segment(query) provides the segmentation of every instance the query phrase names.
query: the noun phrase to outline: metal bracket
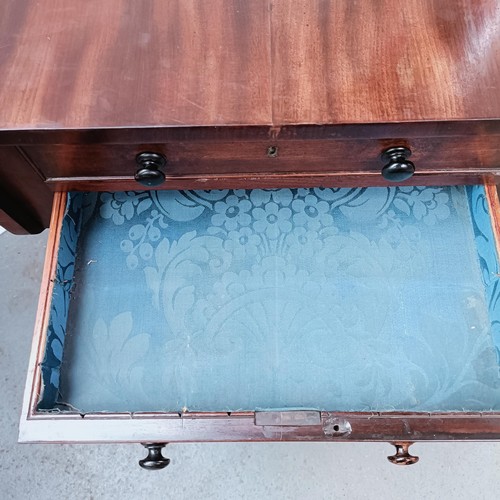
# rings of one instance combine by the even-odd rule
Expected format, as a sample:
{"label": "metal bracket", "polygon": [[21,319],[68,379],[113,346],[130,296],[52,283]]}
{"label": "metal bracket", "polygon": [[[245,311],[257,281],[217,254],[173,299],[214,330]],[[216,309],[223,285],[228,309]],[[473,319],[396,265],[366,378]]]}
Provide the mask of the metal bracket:
{"label": "metal bracket", "polygon": [[329,415],[325,420],[324,424],[323,429],[325,435],[330,437],[337,436],[343,436],[351,434],[352,430],[351,424],[348,420],[334,416],[335,415]]}
{"label": "metal bracket", "polygon": [[319,411],[309,410],[292,410],[288,411],[255,411],[255,425],[260,426],[291,426],[295,427],[302,426],[308,426],[321,425],[321,414]]}

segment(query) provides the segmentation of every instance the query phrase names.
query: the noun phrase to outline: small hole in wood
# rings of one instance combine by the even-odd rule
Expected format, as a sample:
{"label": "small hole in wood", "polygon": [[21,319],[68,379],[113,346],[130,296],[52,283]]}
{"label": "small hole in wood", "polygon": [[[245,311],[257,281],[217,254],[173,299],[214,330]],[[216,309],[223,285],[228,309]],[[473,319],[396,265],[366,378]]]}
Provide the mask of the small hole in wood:
{"label": "small hole in wood", "polygon": [[340,426],[336,424],[333,426],[333,430],[336,432],[338,432],[340,430]]}
{"label": "small hole in wood", "polygon": [[269,146],[267,150],[267,156],[270,158],[276,158],[278,155],[278,147],[276,146]]}

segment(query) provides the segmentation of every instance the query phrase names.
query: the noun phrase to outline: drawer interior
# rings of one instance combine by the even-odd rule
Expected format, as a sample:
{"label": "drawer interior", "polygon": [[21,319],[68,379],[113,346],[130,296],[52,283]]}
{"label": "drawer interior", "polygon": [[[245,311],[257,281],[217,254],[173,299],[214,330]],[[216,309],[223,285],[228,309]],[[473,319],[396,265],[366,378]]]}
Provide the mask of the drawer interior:
{"label": "drawer interior", "polygon": [[41,360],[41,388],[36,412],[231,412],[260,409],[309,408],[331,411],[494,411],[500,409],[500,292],[495,232],[485,186],[457,187],[401,187],[345,189],[306,189],[69,193],[62,222],[44,354]]}

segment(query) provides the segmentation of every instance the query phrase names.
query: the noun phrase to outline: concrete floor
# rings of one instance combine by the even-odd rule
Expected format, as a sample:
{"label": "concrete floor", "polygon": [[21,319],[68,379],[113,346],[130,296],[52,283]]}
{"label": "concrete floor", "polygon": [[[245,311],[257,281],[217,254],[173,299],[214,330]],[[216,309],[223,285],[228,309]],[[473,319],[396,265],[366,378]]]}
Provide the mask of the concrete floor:
{"label": "concrete floor", "polygon": [[140,445],[20,445],[16,443],[18,425],[47,234],[24,237],[0,234],[0,318],[0,378],[3,382],[0,417],[0,499],[49,499],[60,498],[89,499],[185,498],[290,499],[303,498],[396,499],[489,499],[498,498],[498,483],[500,479],[500,443],[443,443],[415,444],[411,450],[420,457],[420,463],[411,467],[395,467],[384,458],[394,450],[386,443],[351,443],[192,444],[169,445],[164,453],[173,460],[167,469],[157,472],[142,471],[136,461],[144,455]]}

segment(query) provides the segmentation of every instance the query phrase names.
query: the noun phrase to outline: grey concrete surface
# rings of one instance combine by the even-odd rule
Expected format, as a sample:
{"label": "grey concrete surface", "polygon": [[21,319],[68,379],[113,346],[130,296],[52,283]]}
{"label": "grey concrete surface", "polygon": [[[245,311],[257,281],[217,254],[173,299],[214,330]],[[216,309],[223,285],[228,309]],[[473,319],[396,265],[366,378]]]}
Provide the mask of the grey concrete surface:
{"label": "grey concrete surface", "polygon": [[360,499],[489,499],[498,498],[500,475],[500,443],[431,443],[414,445],[413,450],[420,458],[420,463],[411,467],[401,468],[390,464],[385,457],[394,449],[385,443],[283,443],[179,444],[169,445],[165,453],[173,461],[167,469],[157,472],[142,471],[136,463],[144,455],[140,445],[17,445],[17,431],[36,308],[47,234],[20,237],[5,233],[0,235],[0,379],[2,383],[0,422],[0,499],[161,499],[220,499],[224,498],[249,499],[333,499],[337,498]]}

